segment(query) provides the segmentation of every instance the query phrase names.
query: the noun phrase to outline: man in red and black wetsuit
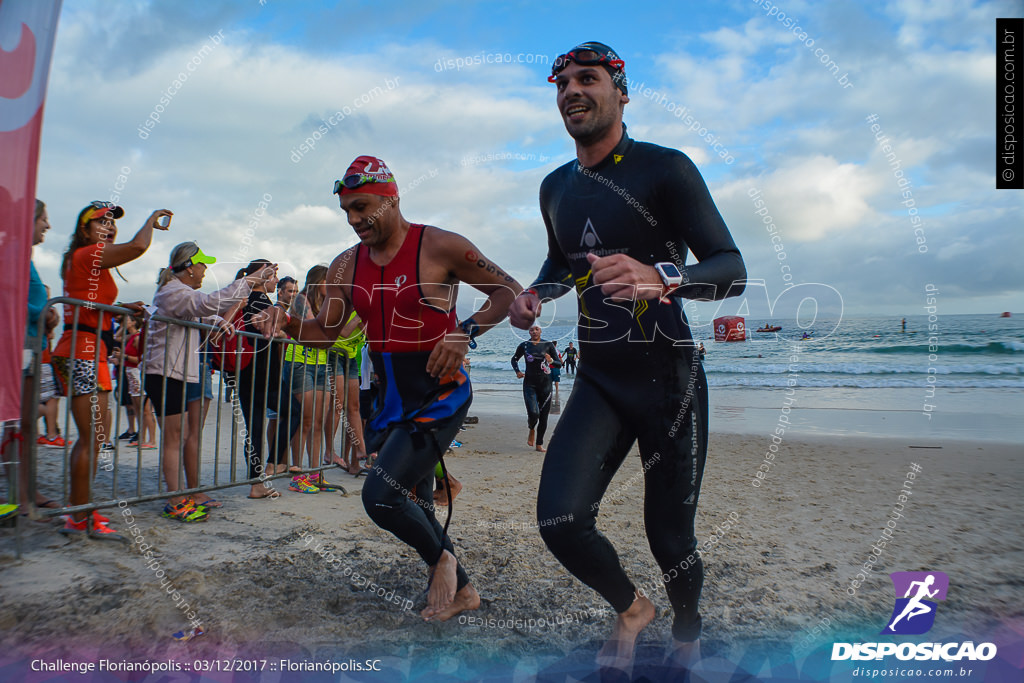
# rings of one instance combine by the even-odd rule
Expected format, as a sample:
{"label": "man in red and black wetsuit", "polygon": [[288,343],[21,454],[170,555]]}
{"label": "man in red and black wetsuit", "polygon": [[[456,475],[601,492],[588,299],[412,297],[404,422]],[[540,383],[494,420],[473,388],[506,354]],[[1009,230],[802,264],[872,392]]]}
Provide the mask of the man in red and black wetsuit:
{"label": "man in red and black wetsuit", "polygon": [[[264,326],[264,335],[281,328],[307,346],[326,348],[332,346],[353,308],[364,322],[374,370],[380,381],[380,394],[366,432],[367,447],[378,451],[377,461],[362,490],[363,505],[373,521],[414,548],[430,568],[431,576],[427,607],[420,613],[425,619],[443,621],[479,605],[479,597],[454,554],[453,545],[433,513],[433,470],[460,427],[473,397],[468,376],[461,366],[473,338],[504,319],[509,306],[521,289],[518,283],[481,254],[472,243],[460,235],[430,226],[411,224],[401,215],[395,177],[380,159],[360,155],[334,186],[342,207],[361,243],[336,257],[327,273],[325,302],[317,318],[307,321],[289,318],[277,308]],[[454,312],[459,281],[468,283],[488,296],[484,307],[459,325]],[[417,503],[407,496],[414,492]]]}

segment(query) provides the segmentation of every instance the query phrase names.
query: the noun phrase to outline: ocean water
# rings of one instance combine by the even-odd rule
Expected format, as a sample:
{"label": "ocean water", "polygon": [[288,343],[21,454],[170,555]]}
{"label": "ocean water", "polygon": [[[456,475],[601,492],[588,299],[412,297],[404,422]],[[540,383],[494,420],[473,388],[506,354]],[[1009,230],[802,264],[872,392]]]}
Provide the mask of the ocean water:
{"label": "ocean water", "polygon": [[[796,369],[801,387],[862,388],[918,388],[932,385],[944,389],[988,388],[997,389],[1024,389],[1024,316],[1001,318],[994,315],[943,315],[934,324],[936,329],[930,332],[927,316],[907,316],[906,332],[901,332],[901,319],[888,317],[827,319],[817,321],[809,330],[814,336],[809,340],[801,340],[803,329],[785,326],[777,333],[748,332],[747,342],[714,342],[712,330],[707,326],[693,330],[697,341],[702,341],[708,351],[704,364],[710,387],[747,387],[778,388],[787,386],[787,374]],[[491,384],[519,384],[509,362],[518,344],[529,336],[525,331],[513,329],[506,323],[478,339],[478,349],[470,352],[473,382]],[[574,325],[552,325],[544,330],[542,338],[557,341],[560,351],[572,340],[577,347]],[[749,331],[770,321],[750,318],[746,320]],[[562,372],[563,382],[572,383]]]}
{"label": "ocean water", "polygon": [[[814,322],[812,340],[800,340],[804,329],[784,326],[779,333],[748,333],[748,341],[715,343],[709,326],[694,329],[694,335],[708,349],[704,364],[709,383],[712,430],[743,433],[770,433],[779,418],[789,381],[795,382],[796,400],[791,412],[791,431],[806,435],[900,437],[927,439],[989,440],[1024,444],[1024,316],[1000,318],[995,315],[940,315],[930,331],[927,316],[908,316],[906,332],[901,332],[901,319],[887,317],[828,319]],[[503,412],[521,411],[520,385],[508,360],[527,332],[510,328],[507,323],[480,338],[477,350],[470,352],[473,386],[501,402]],[[547,326],[542,338],[558,341],[560,350],[576,339],[574,325]],[[561,384],[563,402],[574,382],[563,370]],[[748,330],[770,321],[746,319]]]}

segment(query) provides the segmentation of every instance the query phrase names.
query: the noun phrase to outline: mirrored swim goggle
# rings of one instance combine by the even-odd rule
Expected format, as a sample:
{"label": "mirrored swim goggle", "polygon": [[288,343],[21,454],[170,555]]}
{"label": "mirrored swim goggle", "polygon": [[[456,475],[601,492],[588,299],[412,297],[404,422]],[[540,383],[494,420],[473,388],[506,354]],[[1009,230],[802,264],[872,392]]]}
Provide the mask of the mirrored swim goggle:
{"label": "mirrored swim goggle", "polygon": [[379,183],[395,183],[394,177],[382,177],[361,173],[359,174],[353,174],[346,176],[341,180],[335,180],[333,194],[339,194],[344,189],[356,189],[366,184]]}
{"label": "mirrored swim goggle", "polygon": [[612,59],[606,54],[588,48],[568,52],[556,58],[552,67],[552,74],[548,78],[548,82],[555,83],[557,75],[568,66],[570,62],[585,66],[599,65],[606,66],[618,71],[624,71],[624,61],[620,59]]}

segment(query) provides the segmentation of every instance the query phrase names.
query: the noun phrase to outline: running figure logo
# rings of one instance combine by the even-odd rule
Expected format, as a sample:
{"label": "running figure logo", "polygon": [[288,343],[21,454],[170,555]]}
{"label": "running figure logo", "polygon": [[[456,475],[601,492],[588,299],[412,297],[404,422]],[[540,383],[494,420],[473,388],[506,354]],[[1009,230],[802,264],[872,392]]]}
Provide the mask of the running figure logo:
{"label": "running figure logo", "polygon": [[925,633],[931,629],[934,623],[938,601],[946,600],[949,582],[948,576],[942,572],[895,572],[890,574],[897,597],[890,621],[881,634],[919,635]]}

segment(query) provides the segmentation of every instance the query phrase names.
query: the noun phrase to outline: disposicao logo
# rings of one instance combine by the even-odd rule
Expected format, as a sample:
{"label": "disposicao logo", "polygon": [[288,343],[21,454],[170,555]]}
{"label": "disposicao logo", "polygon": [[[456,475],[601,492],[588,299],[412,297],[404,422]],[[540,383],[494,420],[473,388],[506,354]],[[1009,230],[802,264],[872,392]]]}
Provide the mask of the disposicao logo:
{"label": "disposicao logo", "polygon": [[[944,572],[933,571],[929,572],[895,572],[890,574],[896,595],[894,608],[881,635],[920,635],[928,632],[934,624],[937,608],[937,601],[945,601],[949,586],[949,578]],[[832,661],[845,660],[880,660],[893,654],[900,660],[933,660],[956,661],[966,659],[972,661],[988,661],[995,657],[998,648],[992,643],[985,642],[975,645],[973,641],[939,643],[934,642],[914,643],[910,642],[896,643],[882,642],[834,643],[831,657]]]}
{"label": "disposicao logo", "polygon": [[935,619],[937,607],[936,601],[945,601],[950,580],[944,572],[935,572],[896,572],[889,574],[894,586],[896,596],[895,605],[888,624],[880,633],[885,634],[914,635],[924,634],[932,628]]}

